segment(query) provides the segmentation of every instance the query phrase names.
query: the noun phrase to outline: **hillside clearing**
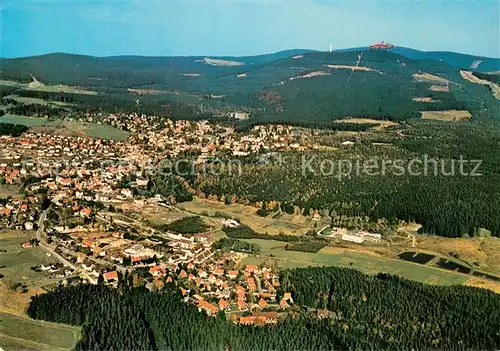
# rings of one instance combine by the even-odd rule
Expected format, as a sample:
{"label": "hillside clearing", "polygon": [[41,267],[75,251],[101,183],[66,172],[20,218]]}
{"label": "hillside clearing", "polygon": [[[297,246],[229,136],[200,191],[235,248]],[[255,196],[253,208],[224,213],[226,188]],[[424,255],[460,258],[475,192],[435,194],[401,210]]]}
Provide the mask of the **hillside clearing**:
{"label": "hillside clearing", "polygon": [[422,119],[427,119],[445,121],[460,121],[471,118],[472,116],[469,111],[453,110],[446,111],[421,111]]}
{"label": "hillside clearing", "polygon": [[0,118],[0,123],[4,123],[21,124],[39,131],[54,132],[65,135],[90,136],[88,137],[119,140],[124,140],[128,137],[129,133],[118,129],[111,126],[94,123],[85,123],[73,121],[50,120],[45,118],[39,118],[14,115],[5,115]]}
{"label": "hillside clearing", "polygon": [[22,349],[51,350],[70,350],[74,348],[81,335],[81,328],[59,324],[32,320],[7,314],[0,313],[0,346],[6,347],[8,345],[17,345],[22,346]]}
{"label": "hillside clearing", "polygon": [[99,94],[95,91],[89,90],[78,87],[74,87],[60,84],[56,85],[47,85],[39,81],[35,81],[28,83],[19,82],[7,80],[0,80],[0,85],[23,89],[38,91],[47,92],[56,92],[73,94],[94,95]]}
{"label": "hillside clearing", "polygon": [[433,83],[434,82],[446,84],[452,83],[454,83],[444,78],[438,76],[423,72],[424,73],[416,73],[412,75],[415,80],[419,82],[429,82]]}
{"label": "hillside clearing", "polygon": [[468,71],[460,70],[460,73],[463,78],[473,83],[489,86],[491,88],[493,96],[498,100],[500,100],[500,87],[499,85],[484,79],[481,79],[477,77],[470,71]]}
{"label": "hillside clearing", "polygon": [[128,88],[127,91],[130,92],[135,93],[139,95],[153,95],[166,94],[170,92],[166,90],[147,89],[144,89]]}
{"label": "hillside clearing", "polygon": [[201,61],[209,65],[216,66],[242,66],[246,64],[243,62],[234,61],[218,59],[212,59],[207,57],[202,60]]}
{"label": "hillside clearing", "polygon": [[9,98],[21,103],[26,104],[33,104],[48,105],[52,105],[61,107],[68,106],[74,106],[74,104],[58,101],[45,100],[43,99],[38,98],[24,97],[16,95],[10,95],[5,98]]}
{"label": "hillside clearing", "polygon": [[[275,219],[267,217],[261,217],[256,214],[257,208],[240,204],[225,205],[224,203],[211,201],[195,197],[192,201],[180,203],[175,206],[192,214],[213,216],[218,215],[222,217],[239,219],[241,223],[247,225],[257,232],[262,233],[267,233],[270,235],[277,235],[281,233],[288,235],[304,235],[310,227],[304,223],[282,219],[281,218]],[[282,218],[288,218],[286,216]]]}
{"label": "hillside clearing", "polygon": [[343,119],[335,120],[336,123],[342,123],[363,124],[373,124],[375,128],[375,130],[379,130],[390,127],[399,125],[398,123],[386,120],[381,120],[365,118],[347,118]]}
{"label": "hillside clearing", "polygon": [[384,73],[380,71],[369,67],[363,66],[344,65],[326,64],[325,67],[336,69],[347,69],[355,71],[363,71],[367,72],[371,71],[375,71],[381,74],[383,74]]}
{"label": "hillside clearing", "polygon": [[331,75],[331,73],[324,71],[316,71],[312,72],[297,76],[289,78],[291,80],[299,79],[310,78],[320,76],[324,76]]}
{"label": "hillside clearing", "polygon": [[435,100],[431,97],[414,97],[412,100],[416,102],[424,102],[429,103],[436,102],[440,102],[440,100]]}
{"label": "hillside clearing", "polygon": [[437,92],[449,92],[449,86],[447,85],[431,85],[429,88],[429,90]]}

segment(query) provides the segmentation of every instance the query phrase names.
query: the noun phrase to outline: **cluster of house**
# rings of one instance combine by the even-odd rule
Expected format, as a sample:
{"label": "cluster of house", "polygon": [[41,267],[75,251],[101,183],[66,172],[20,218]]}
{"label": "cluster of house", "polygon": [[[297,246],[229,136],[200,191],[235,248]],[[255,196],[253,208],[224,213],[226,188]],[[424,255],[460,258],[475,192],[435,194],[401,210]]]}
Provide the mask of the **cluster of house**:
{"label": "cluster of house", "polygon": [[232,258],[225,257],[202,268],[197,268],[191,264],[186,267],[187,270],[181,270],[177,277],[178,284],[185,301],[195,305],[200,311],[204,311],[210,317],[222,312],[228,313],[234,322],[246,325],[252,324],[261,325],[278,322],[278,313],[288,310],[293,302],[291,293],[285,292],[281,298],[277,301],[277,290],[280,284],[278,275],[274,273],[271,268],[254,265],[246,265],[245,270],[233,269],[223,269],[223,263]]}
{"label": "cluster of house", "polygon": [[29,196],[23,199],[17,198],[5,198],[0,200],[0,228],[6,229],[25,230],[33,230],[37,228],[36,220],[38,219],[39,213],[38,208],[39,200],[39,196]]}

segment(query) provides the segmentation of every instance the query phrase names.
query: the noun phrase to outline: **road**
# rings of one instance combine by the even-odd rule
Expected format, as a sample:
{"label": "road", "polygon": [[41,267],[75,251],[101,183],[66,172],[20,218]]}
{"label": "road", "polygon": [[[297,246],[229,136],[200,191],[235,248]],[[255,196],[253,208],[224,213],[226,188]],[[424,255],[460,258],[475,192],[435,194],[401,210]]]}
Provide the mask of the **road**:
{"label": "road", "polygon": [[[58,260],[65,266],[70,267],[73,271],[77,271],[78,268],[59,254],[54,251],[51,247],[42,240],[42,234],[45,228],[44,223],[51,208],[52,204],[42,213],[39,219],[38,223],[37,238],[39,241],[39,246],[49,253]],[[96,278],[89,276],[86,272],[82,271],[81,275],[88,279],[90,281],[96,281]]]}
{"label": "road", "polygon": [[66,266],[70,267],[71,269],[75,270],[78,268],[60,255],[57,253],[49,246],[43,242],[40,242],[40,247],[41,247],[52,254],[52,256],[56,258],[62,263]]}
{"label": "road", "polygon": [[44,229],[44,223],[50,210],[52,206],[52,204],[43,212],[38,221],[37,240],[41,242],[41,239],[42,233]]}

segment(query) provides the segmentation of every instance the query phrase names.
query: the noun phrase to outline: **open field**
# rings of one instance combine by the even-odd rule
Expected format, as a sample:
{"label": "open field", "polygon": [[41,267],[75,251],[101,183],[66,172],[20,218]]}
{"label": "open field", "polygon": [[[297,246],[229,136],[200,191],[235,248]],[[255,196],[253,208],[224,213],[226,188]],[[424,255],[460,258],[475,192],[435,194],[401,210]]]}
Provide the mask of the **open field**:
{"label": "open field", "polygon": [[496,275],[500,274],[500,240],[493,238],[483,238],[479,237],[471,238],[446,238],[435,236],[416,234],[416,247],[420,250],[428,250],[446,256],[451,253],[455,255],[459,261],[464,262],[473,267],[477,267],[482,271],[491,273]]}
{"label": "open field", "polygon": [[50,105],[62,107],[67,106],[71,106],[74,104],[57,101],[46,100],[38,98],[25,97],[14,95],[10,95],[6,97],[9,98],[25,104],[31,104]]}
{"label": "open field", "polygon": [[243,62],[234,61],[218,59],[205,58],[202,60],[201,61],[213,66],[242,66],[246,64]]}
{"label": "open field", "polygon": [[447,84],[452,82],[444,78],[424,72],[425,73],[417,73],[413,74],[413,78],[417,81],[423,82],[440,83]]}
{"label": "open field", "polygon": [[8,184],[0,184],[0,198],[10,197],[14,197],[19,196],[19,190],[16,186]]}
{"label": "open field", "polygon": [[394,126],[398,126],[399,124],[398,123],[386,120],[380,120],[365,118],[347,118],[343,119],[335,120],[336,123],[342,123],[363,124],[373,124],[375,128],[375,130],[382,130],[382,129]]}
{"label": "open field", "polygon": [[471,118],[472,116],[469,111],[452,110],[447,111],[421,111],[422,119],[428,119],[446,121],[459,121]]}
{"label": "open field", "polygon": [[370,254],[368,251],[356,252],[353,250],[336,247],[325,247],[317,253],[313,253],[290,251],[285,250],[286,243],[272,240],[256,239],[244,239],[244,241],[254,244],[259,245],[262,253],[260,257],[247,257],[242,260],[243,264],[261,263],[267,260],[275,261],[278,266],[282,268],[290,268],[327,265],[344,267],[356,269],[366,274],[376,274],[381,272],[398,275],[408,279],[431,284],[442,285],[453,285],[465,283],[469,278],[465,275],[425,266],[418,265],[400,260],[387,258],[381,256],[374,253]]}
{"label": "open field", "polygon": [[414,97],[412,100],[416,102],[425,102],[429,103],[436,102],[440,102],[440,100],[435,100],[431,98],[433,97]]}
{"label": "open field", "polygon": [[[281,232],[287,235],[303,235],[311,228],[303,222],[287,220],[280,218],[276,219],[265,217],[261,217],[255,214],[257,210],[255,207],[238,204],[225,205],[224,203],[211,201],[195,197],[192,201],[181,203],[175,206],[181,209],[189,212],[195,214],[214,216],[216,212],[226,217],[234,218],[239,220],[244,224],[250,227],[260,233],[267,233],[271,235],[277,235]],[[284,219],[289,216],[283,216]]]}
{"label": "open field", "polygon": [[70,350],[74,348],[77,341],[80,337],[81,332],[80,328],[59,324],[32,320],[8,314],[0,313],[0,346],[8,350],[30,349],[37,350]]}
{"label": "open field", "polygon": [[492,93],[497,100],[500,100],[500,87],[499,85],[494,83],[487,80],[481,79],[473,75],[473,73],[469,71],[460,70],[460,73],[463,78],[473,83],[489,86],[491,88],[492,92]]}
{"label": "open field", "polygon": [[[30,267],[42,264],[48,264],[54,262],[51,258],[46,256],[42,249],[38,247],[24,249],[20,245],[34,236],[34,235],[10,231],[0,233],[0,248],[7,252],[0,252],[0,266],[6,266],[0,269],[0,273],[4,275],[0,280],[0,312],[23,316],[30,300],[31,296],[45,292],[41,287],[58,281],[58,279],[47,276],[45,272],[36,272],[30,269]],[[19,287],[16,291],[10,288],[16,283],[20,283],[26,285],[27,291],[23,293]]]}
{"label": "open field", "polygon": [[0,266],[6,266],[0,269],[0,271],[4,276],[1,281],[5,283],[9,281],[12,283],[21,283],[29,285],[37,284],[41,280],[47,280],[44,273],[32,271],[30,267],[42,264],[49,264],[55,262],[49,257],[47,257],[41,247],[24,248],[20,245],[24,242],[29,240],[35,236],[34,231],[31,235],[25,233],[16,235],[11,232],[9,233],[0,233],[0,247],[7,252],[0,252]]}
{"label": "open field", "polygon": [[48,92],[60,92],[65,93],[76,94],[97,95],[97,92],[84,89],[77,87],[73,87],[65,85],[46,85],[38,81],[34,81],[29,83],[25,83],[7,80],[0,80],[0,85],[31,90],[41,91]]}
{"label": "open field", "polygon": [[429,89],[429,90],[439,92],[449,92],[449,86],[447,85],[432,85]]}
{"label": "open field", "polygon": [[[138,214],[140,218],[153,226],[157,226],[161,225],[168,224],[181,219],[188,216],[173,208],[162,206],[155,203],[138,203],[131,201],[121,203],[118,207],[126,211],[132,211]],[[120,214],[111,214],[113,218],[120,219]]]}
{"label": "open field", "polygon": [[324,76],[331,75],[331,73],[326,71],[315,71],[301,75],[289,78],[291,80],[299,79],[310,78],[320,76]]}
{"label": "open field", "polygon": [[25,125],[31,128],[43,128],[48,130],[46,131],[55,131],[58,133],[66,135],[77,135],[108,139],[124,140],[128,137],[128,133],[107,125],[103,125],[94,123],[86,123],[71,121],[50,120],[45,118],[38,118],[15,115],[5,115],[0,118],[0,123],[9,123]]}
{"label": "open field", "polygon": [[346,69],[360,71],[364,71],[368,72],[371,71],[375,71],[381,73],[383,72],[381,72],[372,68],[363,66],[345,65],[338,65],[330,64],[326,64],[325,67],[336,69]]}
{"label": "open field", "polygon": [[475,278],[471,278],[464,283],[464,285],[480,288],[483,288],[488,289],[500,294],[500,283],[494,281],[477,278],[473,277]]}

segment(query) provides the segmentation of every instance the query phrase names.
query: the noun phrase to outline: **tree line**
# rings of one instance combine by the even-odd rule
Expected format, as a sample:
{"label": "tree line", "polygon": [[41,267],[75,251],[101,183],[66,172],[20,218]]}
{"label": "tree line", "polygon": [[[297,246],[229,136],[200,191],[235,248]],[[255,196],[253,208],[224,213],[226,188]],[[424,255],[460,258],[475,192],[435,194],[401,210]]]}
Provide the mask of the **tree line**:
{"label": "tree line", "polygon": [[[381,349],[478,349],[491,350],[500,348],[500,314],[491,313],[500,309],[500,296],[486,290],[461,286],[447,287],[430,286],[389,275],[367,276],[351,269],[325,267],[288,270],[282,273],[278,299],[286,291],[291,291],[296,306],[274,327],[236,326],[221,313],[211,318],[182,302],[182,297],[174,284],[167,284],[161,292],[151,292],[143,288],[130,288],[132,277],[120,277],[118,290],[101,285],[82,284],[68,287],[59,287],[50,292],[33,297],[27,312],[31,318],[82,326],[82,339],[77,342],[76,350],[115,349],[142,350],[177,350],[268,349],[279,350],[302,349],[326,350]],[[319,310],[329,309],[320,317]]]}

